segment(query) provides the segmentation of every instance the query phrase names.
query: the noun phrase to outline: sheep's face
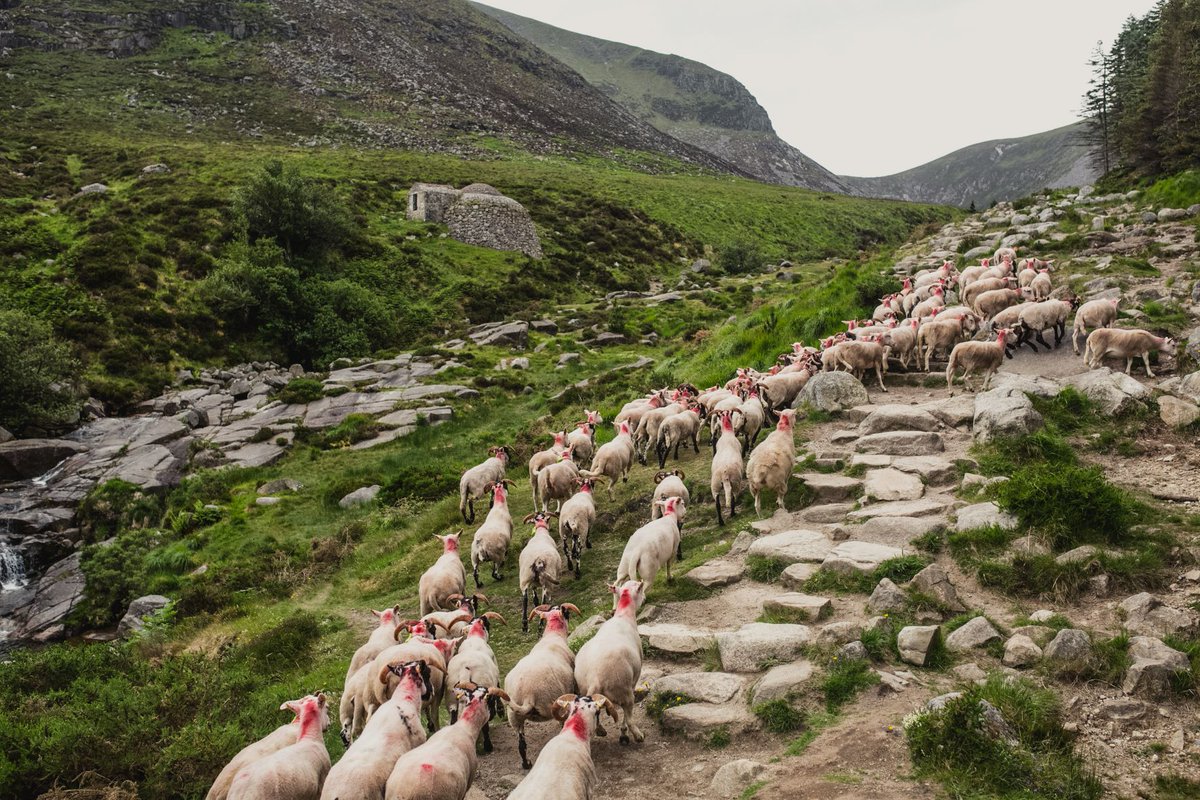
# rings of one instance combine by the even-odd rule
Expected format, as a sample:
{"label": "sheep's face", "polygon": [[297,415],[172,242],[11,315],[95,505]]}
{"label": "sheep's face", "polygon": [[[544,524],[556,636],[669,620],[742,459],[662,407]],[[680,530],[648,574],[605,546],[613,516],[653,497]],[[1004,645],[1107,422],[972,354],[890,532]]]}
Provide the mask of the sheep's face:
{"label": "sheep's face", "polygon": [[432,690],[432,685],[429,666],[427,662],[421,660],[395,664],[389,664],[388,668],[390,672],[399,678],[399,685],[402,686],[406,681],[410,681],[416,689],[422,701],[429,700]]}
{"label": "sheep's face", "polygon": [[628,609],[632,609],[632,613],[636,614],[645,601],[645,589],[643,581],[629,580],[619,588],[610,585],[610,589],[614,594],[615,610],[619,612]]}
{"label": "sheep's face", "polygon": [[1165,337],[1161,347],[1161,352],[1168,355],[1175,355],[1177,348],[1177,342],[1169,337]]}

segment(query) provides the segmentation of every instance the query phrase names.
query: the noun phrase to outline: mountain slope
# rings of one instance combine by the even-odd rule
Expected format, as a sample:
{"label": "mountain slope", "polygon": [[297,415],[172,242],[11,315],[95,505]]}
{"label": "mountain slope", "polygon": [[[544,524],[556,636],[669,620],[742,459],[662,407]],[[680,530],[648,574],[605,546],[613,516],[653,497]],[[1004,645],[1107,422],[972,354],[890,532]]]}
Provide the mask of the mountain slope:
{"label": "mountain slope", "polygon": [[478,3],[476,7],[573,69],[638,118],[673,137],[709,152],[766,182],[846,193],[848,189],[837,177],[776,135],[767,112],[737,79],[699,62],[579,34]]}
{"label": "mountain slope", "polygon": [[893,175],[872,178],[839,176],[856,195],[940,203],[964,207],[974,204],[980,208],[991,203],[1025,196],[1040,189],[1083,185],[1095,179],[1098,173],[1089,165],[1085,147],[1078,141],[1082,123],[1075,124],[1025,137],[995,140],[974,144],[922,165]]}
{"label": "mountain slope", "polygon": [[643,152],[724,172],[735,170],[708,153],[673,139],[624,110],[571,70],[462,0],[271,0],[259,3],[131,0],[98,6],[78,0],[27,0],[0,12],[0,49],[6,49],[5,107],[15,106],[14,124],[25,118],[39,125],[95,123],[104,130],[123,125],[141,130],[150,127],[183,133],[273,137],[309,144],[332,142],[478,155],[512,147],[534,152]]}

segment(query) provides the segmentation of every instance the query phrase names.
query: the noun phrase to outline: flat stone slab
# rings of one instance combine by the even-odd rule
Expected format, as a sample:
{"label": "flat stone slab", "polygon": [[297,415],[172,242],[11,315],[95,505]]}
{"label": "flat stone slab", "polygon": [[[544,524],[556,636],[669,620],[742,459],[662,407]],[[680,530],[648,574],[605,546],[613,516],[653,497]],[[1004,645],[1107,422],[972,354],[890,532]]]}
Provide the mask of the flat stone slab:
{"label": "flat stone slab", "polygon": [[879,454],[867,453],[856,453],[851,456],[850,462],[850,466],[854,467],[863,466],[869,468],[881,468],[891,466],[894,460],[893,456]]}
{"label": "flat stone slab", "polygon": [[661,651],[678,654],[691,654],[702,651],[714,645],[715,641],[715,631],[699,629],[677,624],[644,624],[638,626],[638,633],[648,646]]}
{"label": "flat stone slab", "polygon": [[790,564],[800,562],[819,562],[824,560],[833,549],[833,543],[825,534],[809,530],[790,530],[763,536],[752,543],[748,551],[748,555],[777,559]]}
{"label": "flat stone slab", "polygon": [[842,475],[821,473],[805,473],[799,476],[809,489],[813,491],[818,502],[835,502],[855,497],[864,484],[861,480]]}
{"label": "flat stone slab", "polygon": [[899,548],[862,541],[852,540],[839,543],[821,565],[823,570],[845,573],[870,572],[875,569],[884,561],[905,555],[905,551]]}
{"label": "flat stone slab", "polygon": [[788,566],[783,572],[780,577],[780,583],[785,588],[795,590],[803,588],[805,582],[820,570],[820,565],[813,563],[806,563],[800,562]]}
{"label": "flat stone slab", "polygon": [[719,672],[691,672],[664,676],[653,682],[652,691],[687,696],[699,702],[718,704],[731,700],[743,687],[743,679],[735,675]]}
{"label": "flat stone slab", "polygon": [[703,703],[691,703],[669,708],[663,713],[661,723],[664,730],[685,735],[689,737],[703,737],[715,730],[722,729],[726,730],[731,734],[740,734],[757,729],[760,725],[759,721],[744,704],[735,702],[718,705]]}
{"label": "flat stone slab", "polygon": [[903,472],[914,473],[918,475],[928,484],[938,486],[950,485],[958,480],[958,470],[955,464],[950,460],[935,456],[908,456],[895,458],[892,463],[892,467]]}
{"label": "flat stone slab", "polygon": [[801,521],[818,524],[827,524],[839,522],[845,519],[846,515],[855,508],[856,503],[831,503],[820,505],[812,506],[801,511],[798,516]]}
{"label": "flat stone slab", "polygon": [[755,684],[752,691],[754,704],[789,698],[791,694],[798,692],[814,675],[814,666],[808,660],[799,660],[791,663],[778,665],[771,668]]}
{"label": "flat stone slab", "polygon": [[871,519],[850,528],[853,538],[901,547],[906,546],[914,540],[932,531],[944,529],[947,523],[945,519],[939,516],[907,517],[882,516]]}
{"label": "flat stone slab", "polygon": [[898,431],[921,431],[926,432],[935,431],[941,426],[941,422],[929,412],[914,406],[891,404],[879,406],[862,420],[859,426],[860,433],[866,435]]}
{"label": "flat stone slab", "polygon": [[766,599],[763,605],[765,611],[772,611],[796,614],[801,616],[804,621],[817,620],[830,615],[833,610],[831,601],[827,598],[809,595],[797,592],[791,592]]}
{"label": "flat stone slab", "polygon": [[708,587],[715,587],[728,585],[741,580],[745,572],[745,565],[738,561],[723,559],[717,559],[694,568],[685,575],[687,579],[701,586]]}
{"label": "flat stone slab", "polygon": [[1017,519],[1011,515],[1001,511],[994,502],[984,502],[963,507],[957,511],[956,531],[963,531],[972,530],[985,527],[996,526],[1006,530],[1015,530],[1019,525]]}
{"label": "flat stone slab", "polygon": [[811,641],[812,635],[809,626],[798,624],[749,623],[735,632],[723,632],[716,635],[717,645],[723,669],[728,672],[756,672],[772,662],[790,661],[796,658],[804,647]]}
{"label": "flat stone slab", "polygon": [[856,452],[881,454],[897,456],[911,456],[926,455],[944,450],[944,443],[940,434],[929,432],[907,431],[897,431],[872,434],[859,438],[854,447]]}
{"label": "flat stone slab", "polygon": [[923,496],[925,487],[920,478],[916,475],[890,467],[868,470],[863,484],[863,497],[881,501],[915,500]]}
{"label": "flat stone slab", "polygon": [[866,520],[879,517],[921,517],[942,513],[951,504],[948,500],[930,497],[926,497],[919,500],[888,502],[873,504],[864,508],[854,511],[847,515],[850,520]]}
{"label": "flat stone slab", "polygon": [[975,412],[975,398],[968,395],[960,395],[942,400],[921,404],[915,407],[930,414],[948,426],[956,428],[966,427],[972,422]]}

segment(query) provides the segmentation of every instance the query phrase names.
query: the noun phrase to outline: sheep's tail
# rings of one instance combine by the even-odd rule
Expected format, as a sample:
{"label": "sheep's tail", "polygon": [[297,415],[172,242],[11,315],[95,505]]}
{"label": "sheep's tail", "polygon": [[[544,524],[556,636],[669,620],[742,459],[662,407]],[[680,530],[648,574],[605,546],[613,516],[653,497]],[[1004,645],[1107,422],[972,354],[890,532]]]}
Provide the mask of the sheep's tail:
{"label": "sheep's tail", "polygon": [[723,487],[726,503],[726,508],[732,509],[733,505],[733,487],[732,482],[728,480],[723,480]]}
{"label": "sheep's tail", "polygon": [[956,353],[952,351],[949,358],[946,373],[947,384],[950,385],[957,366],[957,362]]}
{"label": "sheep's tail", "polygon": [[460,486],[460,495],[459,510],[462,517],[466,520],[467,514],[467,502],[468,490],[467,486],[464,484]]}
{"label": "sheep's tail", "polygon": [[535,583],[539,585],[557,587],[560,582],[546,573],[546,562],[544,558],[538,558],[531,567],[531,572]]}

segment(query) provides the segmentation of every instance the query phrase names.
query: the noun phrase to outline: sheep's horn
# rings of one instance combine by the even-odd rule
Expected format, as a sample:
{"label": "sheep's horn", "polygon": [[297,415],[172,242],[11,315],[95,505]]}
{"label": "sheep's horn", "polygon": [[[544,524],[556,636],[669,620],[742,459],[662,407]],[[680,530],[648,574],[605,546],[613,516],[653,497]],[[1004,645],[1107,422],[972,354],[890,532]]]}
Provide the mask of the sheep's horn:
{"label": "sheep's horn", "polygon": [[526,515],[522,521],[527,524],[533,522],[537,514],[536,512]]}
{"label": "sheep's horn", "polygon": [[446,674],[446,670],[440,665],[434,662],[423,661],[428,668],[432,670],[435,670],[444,675]]}
{"label": "sheep's horn", "polygon": [[506,703],[511,702],[511,699],[507,693],[496,687],[489,688],[487,693],[489,697],[498,697]]}
{"label": "sheep's horn", "polygon": [[472,619],[470,613],[462,612],[451,619],[448,624],[442,622],[437,620],[432,620],[432,622],[435,626],[440,627],[448,633],[454,625],[460,622],[467,622]]}
{"label": "sheep's horn", "polygon": [[674,474],[682,480],[686,479],[685,478],[685,474],[683,470],[678,469],[674,471]]}
{"label": "sheep's horn", "polygon": [[460,593],[455,593],[447,596],[447,601],[453,601],[466,599],[464,595]]}
{"label": "sheep's horn", "polygon": [[653,479],[655,484],[659,483],[666,477],[667,473],[663,471],[660,471],[655,474]]}
{"label": "sheep's horn", "polygon": [[581,612],[578,607],[571,603],[561,603],[559,607],[569,611],[575,614],[580,614]]}
{"label": "sheep's horn", "polygon": [[476,592],[471,597],[477,602],[481,600],[486,603],[490,605],[490,601],[487,596],[480,592]]}
{"label": "sheep's horn", "polygon": [[503,624],[507,624],[506,619],[498,612],[488,611],[479,616],[491,620],[496,620]]}

